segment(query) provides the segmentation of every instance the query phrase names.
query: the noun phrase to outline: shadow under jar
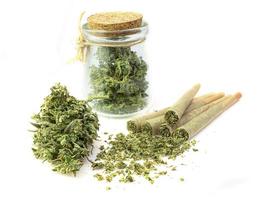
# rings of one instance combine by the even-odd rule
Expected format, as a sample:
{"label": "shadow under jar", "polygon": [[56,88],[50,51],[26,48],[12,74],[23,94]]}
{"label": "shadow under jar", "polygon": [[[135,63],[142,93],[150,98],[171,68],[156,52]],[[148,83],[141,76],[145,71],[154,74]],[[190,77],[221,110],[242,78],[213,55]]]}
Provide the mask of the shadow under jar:
{"label": "shadow under jar", "polygon": [[122,30],[106,31],[108,30],[93,30],[88,27],[88,24],[84,24],[82,27],[83,34],[86,41],[88,43],[85,62],[87,78],[90,103],[94,110],[106,116],[113,117],[124,117],[136,114],[146,108],[149,102],[149,92],[148,69],[145,56],[144,48],[144,44],[148,30],[148,26],[146,22],[142,22],[141,26],[137,28]]}

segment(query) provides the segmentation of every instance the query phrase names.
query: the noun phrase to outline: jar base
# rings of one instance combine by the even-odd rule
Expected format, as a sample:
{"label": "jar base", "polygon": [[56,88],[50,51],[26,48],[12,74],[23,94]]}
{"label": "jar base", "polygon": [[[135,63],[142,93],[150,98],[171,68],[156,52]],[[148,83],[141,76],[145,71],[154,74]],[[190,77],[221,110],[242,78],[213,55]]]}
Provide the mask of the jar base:
{"label": "jar base", "polygon": [[97,113],[100,116],[107,118],[119,118],[117,119],[126,118],[133,117],[133,116],[145,114],[145,112],[149,111],[151,108],[151,104],[148,104],[146,107],[141,110],[130,113],[124,114],[117,114],[107,113],[97,110],[93,107],[93,111]]}

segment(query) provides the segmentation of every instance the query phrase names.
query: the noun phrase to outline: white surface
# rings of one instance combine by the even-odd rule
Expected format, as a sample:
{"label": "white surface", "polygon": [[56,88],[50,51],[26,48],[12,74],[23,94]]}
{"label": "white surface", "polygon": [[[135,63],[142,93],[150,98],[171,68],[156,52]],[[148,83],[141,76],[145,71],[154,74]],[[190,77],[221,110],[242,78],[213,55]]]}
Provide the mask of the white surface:
{"label": "white surface", "polygon": [[[270,37],[270,8],[269,1],[254,0],[200,1],[176,1],[110,0],[82,1],[78,0],[52,1],[18,1],[0,1],[0,89],[1,149],[0,180],[1,186],[0,199],[101,199],[105,198],[110,199],[162,199],[166,198],[199,199],[269,199],[269,166],[269,141],[270,137],[269,126],[270,97],[269,93]],[[200,134],[197,153],[191,152],[181,161],[187,165],[178,167],[178,171],[158,180],[153,186],[145,182],[124,185],[120,184],[111,185],[112,191],[105,191],[106,184],[98,182],[94,179],[88,163],[82,168],[77,178],[64,176],[52,172],[49,166],[34,158],[31,151],[32,135],[27,131],[31,114],[38,111],[40,104],[54,82],[60,81],[68,86],[72,94],[78,97],[82,96],[82,84],[81,80],[83,69],[79,64],[67,65],[66,61],[72,54],[72,44],[76,31],[78,14],[85,9],[91,13],[98,11],[117,10],[130,10],[142,12],[150,25],[150,33],[147,41],[148,55],[153,77],[152,83],[155,109],[173,102],[182,92],[196,82],[203,84],[200,94],[212,91],[223,91],[230,93],[240,91],[244,94],[240,102],[225,113]],[[100,135],[105,130],[115,133],[123,130],[126,122],[102,119]],[[179,181],[180,176],[185,178],[184,182]]]}

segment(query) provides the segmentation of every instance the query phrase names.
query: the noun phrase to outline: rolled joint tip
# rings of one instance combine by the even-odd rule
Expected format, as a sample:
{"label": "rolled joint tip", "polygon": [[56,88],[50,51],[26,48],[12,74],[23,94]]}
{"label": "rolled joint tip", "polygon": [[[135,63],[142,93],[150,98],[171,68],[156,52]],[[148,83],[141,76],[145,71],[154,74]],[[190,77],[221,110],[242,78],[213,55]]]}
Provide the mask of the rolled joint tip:
{"label": "rolled joint tip", "polygon": [[179,133],[177,134],[185,140],[188,140],[192,137],[185,129],[181,128],[176,131],[176,133]]}
{"label": "rolled joint tip", "polygon": [[197,83],[192,87],[197,88],[199,89],[201,86],[201,84],[199,83]]}
{"label": "rolled joint tip", "polygon": [[234,97],[237,99],[240,99],[242,96],[243,95],[239,92],[238,91],[235,95],[234,93]]}

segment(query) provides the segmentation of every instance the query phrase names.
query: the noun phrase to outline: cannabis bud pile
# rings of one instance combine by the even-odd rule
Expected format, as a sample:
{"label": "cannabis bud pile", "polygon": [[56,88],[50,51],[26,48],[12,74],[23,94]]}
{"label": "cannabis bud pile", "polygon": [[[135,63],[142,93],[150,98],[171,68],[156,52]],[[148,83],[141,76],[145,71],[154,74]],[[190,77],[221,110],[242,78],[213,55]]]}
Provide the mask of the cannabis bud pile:
{"label": "cannabis bud pile", "polygon": [[91,107],[89,107],[86,101],[78,100],[74,97],[70,95],[66,87],[58,83],[51,88],[51,94],[44,99],[44,103],[41,106],[40,112],[32,117],[33,121],[32,125],[35,127],[33,139],[34,147],[32,148],[36,158],[47,161],[53,165],[53,170],[65,174],[73,173],[75,175],[83,164],[83,160],[87,157],[93,145],[93,141],[97,138],[97,131],[99,127],[98,119],[96,114],[92,112]]}
{"label": "cannabis bud pile", "polygon": [[114,114],[125,114],[135,112],[144,108],[147,102],[147,94],[148,82],[146,78],[147,72],[147,63],[133,51],[132,51],[130,47],[98,47],[96,53],[98,64],[96,65],[90,66],[90,76],[91,94],[90,98],[96,99],[93,106],[98,110],[102,112]]}

